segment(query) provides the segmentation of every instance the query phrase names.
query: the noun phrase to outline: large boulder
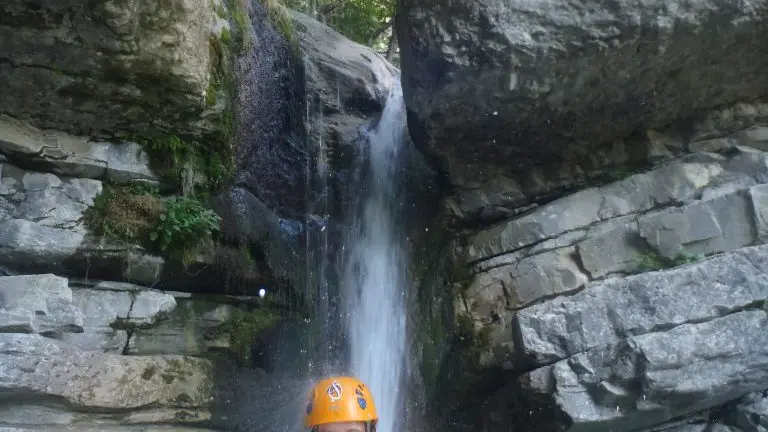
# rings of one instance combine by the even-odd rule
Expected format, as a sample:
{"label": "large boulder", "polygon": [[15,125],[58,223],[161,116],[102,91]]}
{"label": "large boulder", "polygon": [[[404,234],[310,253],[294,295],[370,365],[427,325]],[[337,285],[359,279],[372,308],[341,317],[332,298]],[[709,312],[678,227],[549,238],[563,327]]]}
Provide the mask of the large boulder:
{"label": "large boulder", "polygon": [[[383,57],[371,48],[352,41],[331,28],[299,12],[290,11],[301,54],[304,58],[305,98],[309,118],[307,133],[310,139],[310,149],[316,161],[315,175],[320,184],[327,187],[317,193],[321,197],[336,193],[348,195],[355,192],[349,190],[354,181],[351,172],[359,150],[359,141],[365,136],[361,132],[366,128],[375,124],[382,112],[392,89],[397,85],[398,70]],[[318,214],[327,211],[318,208]]]}
{"label": "large boulder", "polygon": [[[542,430],[629,430],[627,424],[656,425],[647,431],[705,431],[698,420],[675,426],[669,419],[701,411],[722,412],[724,405],[749,392],[766,389],[764,382],[752,387],[722,374],[715,390],[694,389],[700,397],[694,404],[683,391],[657,398],[656,382],[640,374],[658,367],[684,383],[688,374],[705,377],[681,365],[646,363],[648,350],[632,351],[638,342],[655,344],[661,339],[681,350],[674,355],[708,359],[727,355],[727,347],[714,347],[723,353],[689,353],[698,340],[677,329],[709,324],[694,331],[715,336],[715,322],[762,306],[768,299],[765,199],[768,180],[768,153],[758,125],[713,113],[681,147],[696,151],[640,173],[627,172],[620,178],[535,206],[494,225],[470,231],[454,248],[454,254],[465,261],[450,272],[458,281],[453,312],[461,330],[467,322],[476,333],[469,354],[479,350],[478,366],[488,381],[483,405],[488,431],[525,430],[526,425],[549,425]],[[723,361],[723,374],[735,363],[745,370],[762,368],[762,353],[751,352]],[[620,376],[628,361],[637,373],[630,383],[618,383],[607,377]],[[529,372],[524,378],[494,394],[504,381]],[[736,343],[751,346],[753,334],[745,332]],[[611,405],[621,395],[639,408],[626,409],[622,402]],[[721,425],[723,431],[741,431],[731,420]],[[600,368],[609,368],[605,376],[586,376]],[[599,368],[583,359],[606,358]],[[574,373],[551,376],[567,368]],[[723,329],[728,340],[732,330]],[[599,390],[591,385],[603,382]]]}
{"label": "large boulder", "polygon": [[397,26],[400,41],[404,89],[410,116],[409,127],[429,152],[439,157],[456,182],[469,186],[556,160],[594,159],[595,146],[699,113],[703,109],[731,103],[753,101],[768,93],[768,83],[764,71],[768,65],[768,56],[762,55],[768,47],[768,1],[762,0],[747,3],[663,1],[609,3],[591,0],[568,2],[465,0],[442,1],[420,0],[401,0]]}
{"label": "large boulder", "polygon": [[[763,329],[768,321],[763,310],[739,312],[702,323],[685,323],[667,331],[655,331],[627,338],[619,342],[600,346],[524,375],[514,391],[530,405],[520,410],[514,424],[514,431],[588,431],[639,430],[668,421],[680,416],[727,403],[751,392],[760,391],[768,387],[768,365],[767,336]],[[508,424],[496,417],[485,430],[492,432],[510,430]],[[503,394],[496,401],[502,404]]]}
{"label": "large boulder", "polygon": [[163,3],[125,2],[101,0],[84,5],[77,0],[57,1],[10,0],[0,5],[0,80],[5,84],[0,98],[0,111],[15,117],[27,119],[36,125],[81,134],[113,134],[120,131],[130,132],[152,129],[179,131],[191,136],[204,136],[215,129],[225,104],[211,105],[207,96],[219,60],[211,44],[218,40],[229,25],[226,20],[229,15],[225,2],[186,0]]}
{"label": "large boulder", "polygon": [[315,109],[323,109],[326,118],[321,117],[316,120],[325,122],[316,130],[311,130],[332,143],[334,132],[339,135],[335,139],[346,139],[357,134],[357,128],[370,117],[381,113],[389,93],[395,82],[397,72],[396,68],[374,50],[366,46],[353,42],[331,28],[299,12],[290,11],[302,55],[306,56],[305,67],[306,88],[311,106]]}

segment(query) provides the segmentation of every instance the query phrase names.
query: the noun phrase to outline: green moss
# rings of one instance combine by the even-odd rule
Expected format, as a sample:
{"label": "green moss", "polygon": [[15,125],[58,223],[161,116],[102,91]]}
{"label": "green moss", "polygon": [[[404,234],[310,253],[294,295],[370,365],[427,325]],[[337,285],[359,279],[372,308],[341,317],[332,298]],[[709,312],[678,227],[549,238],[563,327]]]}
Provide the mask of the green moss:
{"label": "green moss", "polygon": [[253,254],[252,250],[246,244],[242,244],[239,249],[241,256],[242,256],[245,262],[251,266],[255,264],[257,260],[256,259]]}
{"label": "green moss", "polygon": [[452,277],[454,264],[450,258],[452,235],[438,223],[431,226],[427,234],[415,239],[416,243],[412,255],[410,272],[413,282],[418,284],[415,290],[417,294],[416,304],[419,321],[417,326],[418,330],[413,337],[413,349],[417,352],[422,352],[419,367],[426,389],[436,389],[441,378],[445,357],[450,349],[451,337],[451,322],[453,315],[453,297],[455,293],[451,288],[454,278]]}
{"label": "green moss", "polygon": [[230,348],[233,352],[237,360],[241,365],[246,366],[250,364],[251,358],[251,347],[262,332],[268,329],[277,323],[280,318],[275,312],[262,308],[249,311],[244,311],[240,309],[235,309],[227,321],[215,329],[214,337],[226,334],[230,344]]}
{"label": "green moss", "polygon": [[619,181],[629,177],[646,171],[652,167],[647,161],[647,157],[644,157],[638,160],[632,160],[624,163],[611,166],[597,170],[599,174],[593,180],[599,184],[600,183]]}
{"label": "green moss", "polygon": [[490,334],[491,328],[486,326],[479,329],[475,329],[475,325],[471,317],[468,315],[461,314],[456,317],[455,327],[454,331],[455,335],[459,341],[459,344],[467,348],[469,352],[477,352],[490,348]]}
{"label": "green moss", "polygon": [[[216,190],[224,184],[234,171],[234,155],[231,142],[233,133],[232,128],[232,113],[223,113],[221,117],[219,135],[216,140],[205,145],[197,140],[185,140],[174,134],[161,134],[134,136],[132,139],[140,144],[150,156],[150,164],[154,171],[160,175],[178,184],[182,184],[186,164],[191,164],[194,171],[202,174],[205,179],[205,183],[197,186],[196,192],[208,192]],[[209,86],[209,90],[215,103],[216,93],[215,88],[217,81],[212,79],[213,87]]]}
{"label": "green moss", "polygon": [[229,0],[228,4],[230,12],[230,23],[235,34],[231,45],[233,52],[241,54],[246,53],[252,48],[250,36],[248,37],[250,29],[250,21],[245,4],[245,0]]}
{"label": "green moss", "polygon": [[167,361],[165,367],[161,373],[161,377],[166,384],[170,384],[176,381],[185,381],[197,372],[196,363],[185,357],[182,359],[171,359]]}
{"label": "green moss", "polygon": [[293,28],[293,22],[285,7],[281,4],[279,0],[262,0],[265,7],[268,13],[268,19],[273,26],[285,39],[288,42],[295,54],[299,53],[300,47]]}
{"label": "green moss", "polygon": [[216,90],[217,92],[217,90],[214,84],[213,79],[206,89],[206,105],[211,106],[215,106],[217,101]]}
{"label": "green moss", "polygon": [[153,364],[151,364],[146,367],[142,373],[141,376],[144,380],[150,380],[157,372],[157,366]]}
{"label": "green moss", "polygon": [[161,378],[162,378],[165,384],[171,384],[175,381],[176,377],[175,375],[167,373],[163,373],[162,375],[161,373]]}
{"label": "green moss", "polygon": [[228,28],[224,28],[221,33],[220,37],[220,41],[227,47],[231,47],[232,42],[232,38],[230,30]]}
{"label": "green moss", "polygon": [[218,17],[221,19],[226,19],[227,17],[227,13],[225,8],[223,4],[215,2],[216,1],[211,1],[212,8],[214,8]]}
{"label": "green moss", "polygon": [[205,299],[205,295],[203,295],[199,298],[181,299],[177,299],[178,306],[172,310],[173,318],[182,324],[184,327],[188,321],[199,318],[216,308],[220,303],[215,302]]}
{"label": "green moss", "polygon": [[681,249],[674,257],[670,258],[661,255],[658,251],[654,250],[642,253],[637,260],[634,273],[642,273],[651,271],[664,270],[699,261],[705,257],[701,254],[690,254]]}
{"label": "green moss", "polygon": [[175,404],[180,405],[188,405],[193,403],[194,401],[191,396],[186,393],[180,393],[179,395],[174,398],[172,402]]}
{"label": "green moss", "polygon": [[237,27],[239,33],[244,34],[247,32],[247,28],[248,20],[245,10],[242,8],[236,8],[233,12],[232,17]]}

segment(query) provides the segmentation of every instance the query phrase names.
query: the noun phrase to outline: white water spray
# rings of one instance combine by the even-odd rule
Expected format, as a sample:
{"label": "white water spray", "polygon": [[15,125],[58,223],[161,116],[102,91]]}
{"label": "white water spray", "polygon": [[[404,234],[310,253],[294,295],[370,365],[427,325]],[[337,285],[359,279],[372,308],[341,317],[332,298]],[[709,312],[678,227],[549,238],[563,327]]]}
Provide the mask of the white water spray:
{"label": "white water spray", "polygon": [[402,93],[399,83],[394,83],[379,123],[370,134],[368,156],[369,168],[360,198],[362,202],[354,221],[346,246],[348,254],[344,269],[344,291],[348,300],[347,326],[351,355],[351,373],[365,382],[372,393],[379,415],[378,432],[400,432],[404,398],[401,390],[405,360],[406,334],[406,316],[405,293],[407,284],[406,271],[407,262],[403,235],[396,221],[402,197],[397,184],[399,154],[404,147],[405,115]]}

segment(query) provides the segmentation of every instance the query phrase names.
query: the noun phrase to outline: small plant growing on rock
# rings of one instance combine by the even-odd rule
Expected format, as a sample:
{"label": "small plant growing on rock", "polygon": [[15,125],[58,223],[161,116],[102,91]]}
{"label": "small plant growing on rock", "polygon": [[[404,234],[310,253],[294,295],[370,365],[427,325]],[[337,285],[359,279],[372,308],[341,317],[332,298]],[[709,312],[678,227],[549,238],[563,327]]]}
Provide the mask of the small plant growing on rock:
{"label": "small plant growing on rock", "polygon": [[[202,189],[203,192],[216,189],[222,185],[234,170],[234,160],[230,150],[219,147],[207,149],[198,142],[182,140],[178,135],[159,135],[151,138],[136,135],[133,139],[142,146],[150,156],[151,164],[154,170],[169,179],[180,184],[183,182],[185,166],[191,166],[195,172],[201,173],[205,179]],[[216,96],[216,86],[220,85],[222,79],[220,75],[215,75],[212,79],[213,87],[209,87],[206,98],[211,97],[214,104]],[[233,127],[231,116],[224,114],[222,118],[222,130],[230,131]]]}
{"label": "small plant growing on rock", "polygon": [[175,253],[183,253],[177,258],[186,258],[183,254],[189,250],[189,246],[198,244],[201,239],[208,238],[219,229],[220,218],[213,210],[205,208],[200,201],[192,197],[178,196],[172,196],[164,200],[164,211],[160,215],[157,223],[149,236],[150,240],[156,244],[162,252]]}
{"label": "small plant growing on rock", "polygon": [[206,207],[199,199],[189,196],[179,196],[161,197],[155,187],[144,185],[117,185],[105,183],[103,191],[94,201],[94,205],[85,212],[85,223],[97,234],[113,240],[140,245],[184,262],[191,252],[205,240],[211,238],[219,229],[220,217],[212,210]]}
{"label": "small plant growing on rock", "polygon": [[103,191],[94,201],[94,205],[84,214],[86,223],[99,234],[112,239],[129,242],[134,242],[138,239],[147,238],[154,225],[154,221],[159,217],[163,210],[163,204],[154,187],[143,185],[114,185],[105,183]]}
{"label": "small plant growing on rock", "polygon": [[664,270],[699,261],[705,257],[701,254],[689,254],[682,249],[678,254],[671,258],[666,257],[662,255],[654,249],[653,251],[641,253],[636,265],[635,272],[637,274],[651,271]]}

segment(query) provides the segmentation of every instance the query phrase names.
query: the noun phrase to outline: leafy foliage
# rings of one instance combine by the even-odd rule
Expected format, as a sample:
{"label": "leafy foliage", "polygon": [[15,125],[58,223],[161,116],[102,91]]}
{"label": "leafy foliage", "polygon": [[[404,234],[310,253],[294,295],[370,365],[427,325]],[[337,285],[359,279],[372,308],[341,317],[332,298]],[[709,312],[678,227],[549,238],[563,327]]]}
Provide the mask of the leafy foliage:
{"label": "leafy foliage", "polygon": [[283,0],[287,7],[309,13],[316,11],[321,20],[349,38],[359,43],[368,45],[378,49],[377,45],[386,45],[386,40],[391,33],[387,33],[395,12],[395,0]]}
{"label": "leafy foliage", "polygon": [[105,183],[104,190],[94,201],[93,207],[89,208],[85,214],[86,223],[95,233],[116,241],[137,244],[183,262],[204,241],[211,238],[219,229],[220,217],[195,197],[183,196],[160,197],[156,188],[144,185],[117,185]]}
{"label": "leafy foliage", "polygon": [[150,241],[154,242],[161,252],[186,251],[189,245],[196,245],[201,239],[208,238],[219,229],[220,218],[213,210],[205,208],[200,201],[194,198],[185,196],[172,196],[164,200],[165,211],[161,214],[154,228],[149,236]]}

